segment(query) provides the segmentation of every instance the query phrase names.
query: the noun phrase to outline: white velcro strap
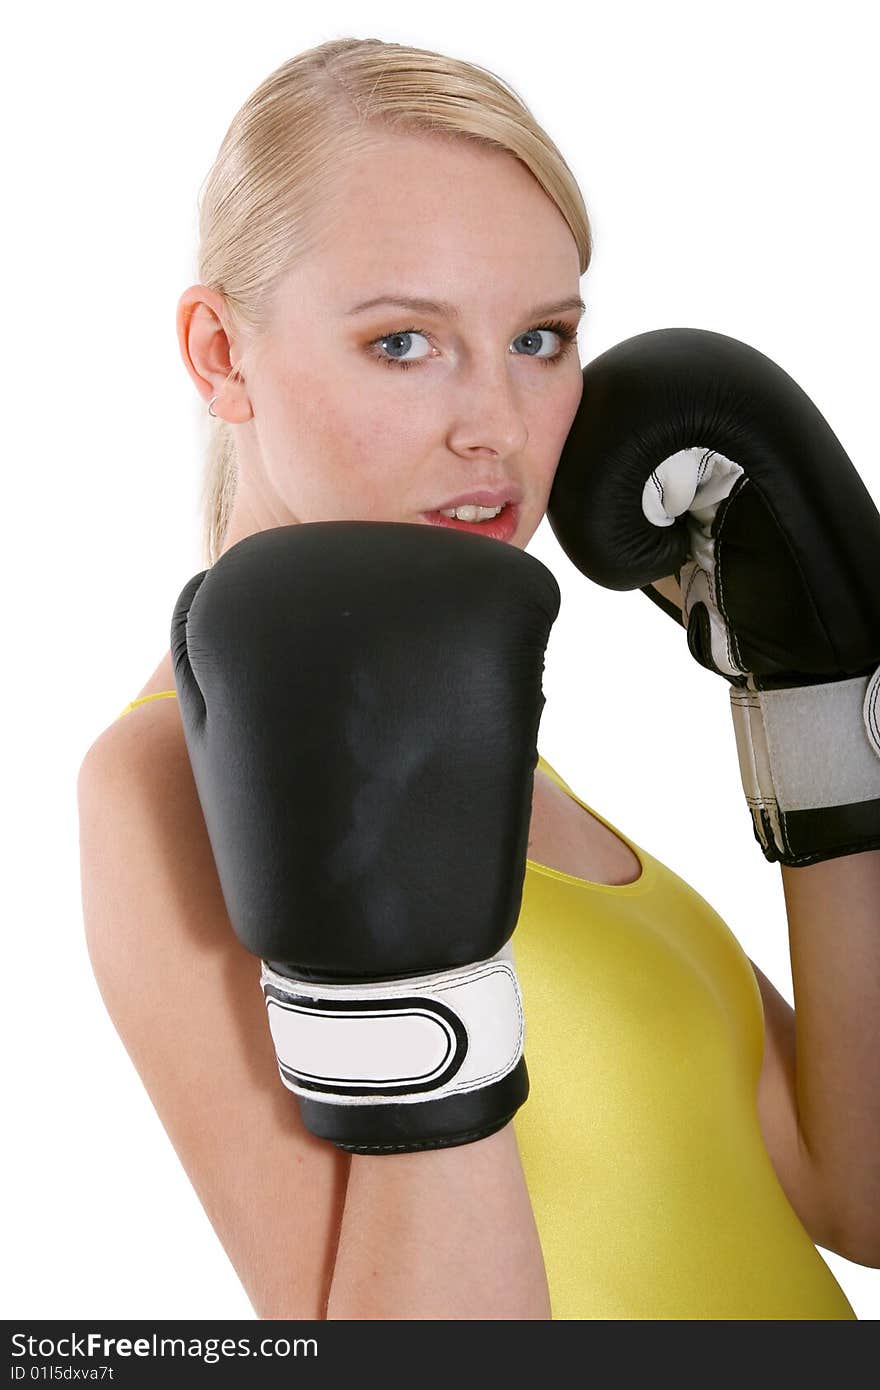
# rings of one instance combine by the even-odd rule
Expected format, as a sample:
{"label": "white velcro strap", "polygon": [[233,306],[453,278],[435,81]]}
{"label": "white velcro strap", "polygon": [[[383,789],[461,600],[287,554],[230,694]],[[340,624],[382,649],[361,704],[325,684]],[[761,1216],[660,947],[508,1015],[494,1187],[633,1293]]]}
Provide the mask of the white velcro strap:
{"label": "white velcro strap", "polygon": [[878,736],[878,703],[880,699],[880,670],[872,675],[813,685],[772,690],[755,690],[753,677],[749,675],[747,687],[730,687],[730,697],[742,782],[749,806],[766,810],[778,846],[785,846],[778,815],[880,799],[880,740]]}
{"label": "white velcro strap", "polygon": [[515,1067],[523,1051],[525,1014],[509,941],[494,957],[482,962],[437,973],[391,981],[338,985],[293,979],[262,963],[261,981],[281,1078],[289,1089],[308,1098],[345,1105],[420,1102],[476,1090],[499,1080]]}

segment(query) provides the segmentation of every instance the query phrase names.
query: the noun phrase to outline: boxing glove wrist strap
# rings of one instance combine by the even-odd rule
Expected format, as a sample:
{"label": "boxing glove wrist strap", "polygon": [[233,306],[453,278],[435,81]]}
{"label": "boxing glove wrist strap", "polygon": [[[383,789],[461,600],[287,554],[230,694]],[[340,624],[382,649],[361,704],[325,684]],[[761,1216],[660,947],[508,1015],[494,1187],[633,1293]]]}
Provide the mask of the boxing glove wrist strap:
{"label": "boxing glove wrist strap", "polygon": [[523,1054],[524,1022],[522,999],[509,942],[493,958],[473,965],[394,980],[335,984],[298,980],[262,962],[261,982],[282,1082],[297,1095],[347,1107],[410,1104],[453,1097],[491,1086],[513,1070]]}
{"label": "boxing glove wrist strap", "polygon": [[730,687],[731,704],[742,782],[757,838],[767,860],[799,867],[828,858],[880,847],[880,668],[872,674],[838,681],[777,689],[758,689],[751,674],[746,687]]}

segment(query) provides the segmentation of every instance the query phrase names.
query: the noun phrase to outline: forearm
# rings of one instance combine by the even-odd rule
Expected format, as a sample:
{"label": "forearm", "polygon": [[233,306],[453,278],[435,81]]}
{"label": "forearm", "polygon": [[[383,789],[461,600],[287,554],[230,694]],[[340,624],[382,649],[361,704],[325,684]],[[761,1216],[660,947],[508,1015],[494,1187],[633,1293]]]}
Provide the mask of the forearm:
{"label": "forearm", "polygon": [[551,1311],[542,1253],[512,1123],[483,1140],[450,1148],[392,1156],[353,1156],[327,1313],[327,1319],[423,1320],[550,1319]]}
{"label": "forearm", "polygon": [[818,1173],[843,1225],[865,1249],[880,1248],[880,850],[871,850],[797,868],[781,867],[789,927],[796,1026],[796,1085],[800,1128]]}

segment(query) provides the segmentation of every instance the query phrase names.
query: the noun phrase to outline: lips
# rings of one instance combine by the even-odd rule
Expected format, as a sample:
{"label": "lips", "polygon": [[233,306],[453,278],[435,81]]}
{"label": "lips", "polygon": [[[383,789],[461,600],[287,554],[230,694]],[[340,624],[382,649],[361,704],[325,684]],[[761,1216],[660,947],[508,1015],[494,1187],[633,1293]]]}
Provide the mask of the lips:
{"label": "lips", "polygon": [[434,510],[439,511],[469,504],[491,507],[501,506],[506,503],[521,504],[523,500],[522,491],[511,484],[506,484],[501,487],[490,489],[476,489],[438,504]]}
{"label": "lips", "polygon": [[[517,529],[521,507],[518,503],[511,503],[505,506],[496,518],[481,522],[468,522],[444,516],[440,509],[420,514],[428,524],[447,527],[502,541],[510,541]],[[457,503],[450,503],[445,505],[464,505],[464,500]],[[500,505],[499,502],[478,505]]]}

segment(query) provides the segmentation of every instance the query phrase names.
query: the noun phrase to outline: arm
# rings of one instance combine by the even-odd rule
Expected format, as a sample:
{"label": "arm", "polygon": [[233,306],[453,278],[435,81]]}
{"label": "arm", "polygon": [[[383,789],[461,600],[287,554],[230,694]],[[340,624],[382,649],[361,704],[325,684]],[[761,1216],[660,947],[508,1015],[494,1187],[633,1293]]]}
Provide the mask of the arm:
{"label": "arm", "polygon": [[798,1099],[799,1073],[796,1065],[797,1031],[795,1012],[765,974],[751,961],[762,999],[765,1024],[765,1043],[756,1099],[758,1116],[762,1137],[777,1176],[786,1196],[814,1243],[853,1262],[875,1266],[876,1253],[865,1248],[864,1234],[844,1219],[844,1211],[835,1186],[826,1182],[807,1146],[802,1127]]}
{"label": "arm", "polygon": [[328,1319],[465,1320],[505,1319],[512,1320],[552,1318],[542,1253],[511,1123],[493,1135],[469,1145],[392,1157],[353,1156],[340,1241],[327,1314]]}
{"label": "arm", "polygon": [[280,1084],[259,985],[259,964],[238,943],[227,919],[174,702],[156,701],[109,728],[88,751],[78,776],[82,900],[86,942],[94,974],[108,1013],[204,1209],[260,1318],[311,1319],[324,1317],[345,1195],[349,1157],[309,1135]]}
{"label": "arm", "polygon": [[880,850],[870,850],[800,867],[780,866],[788,918],[796,1015],[797,1064],[796,1075],[797,1107],[802,1135],[837,1222],[847,1259],[880,1268],[880,936]]}
{"label": "arm", "polygon": [[[758,1095],[758,1109],[764,1140],[788,1198],[815,1242],[857,1263],[880,1268],[880,1107],[877,1082],[880,1062],[880,851],[873,850],[799,867],[780,866],[788,923],[796,1013],[752,961],[762,997],[765,1019],[765,1050]],[[681,591],[675,575],[652,584],[669,602],[682,607]]]}
{"label": "arm", "polygon": [[292,1097],[281,1086],[259,986],[259,964],[237,941],[227,916],[185,746],[176,702],[155,702],[112,726],[87,753],[78,782],[83,913],[89,957],[106,1008],[201,1202],[260,1319],[381,1318],[550,1318],[546,1276],[511,1124],[486,1140],[439,1152],[378,1158],[348,1155],[307,1132]]}

